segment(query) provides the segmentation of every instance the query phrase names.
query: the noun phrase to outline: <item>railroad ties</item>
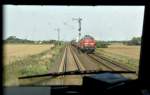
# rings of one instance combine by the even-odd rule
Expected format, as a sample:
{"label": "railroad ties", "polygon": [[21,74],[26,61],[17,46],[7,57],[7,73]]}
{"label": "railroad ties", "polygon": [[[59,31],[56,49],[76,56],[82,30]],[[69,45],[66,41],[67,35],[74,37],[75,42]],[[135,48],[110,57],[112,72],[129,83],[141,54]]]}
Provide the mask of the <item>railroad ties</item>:
{"label": "railroad ties", "polygon": [[[99,53],[96,52],[92,54],[87,54],[89,57],[95,61],[96,61],[100,64],[106,68],[104,69],[103,70],[118,71],[136,71],[131,69],[131,68],[124,65],[109,58],[104,56]],[[134,74],[121,74],[121,75],[130,79],[136,79],[137,78],[137,74],[136,73]]]}
{"label": "railroad ties", "polygon": [[[62,59],[59,66],[58,71],[59,72],[76,71],[85,71],[85,70],[84,66],[83,66],[73,50],[72,51],[72,46],[68,45],[65,47],[64,55],[63,53]],[[66,76],[64,75],[59,77],[61,82],[60,81],[60,85],[82,85],[82,75],[74,75]]]}
{"label": "railroad ties", "polygon": [[[110,71],[134,71],[131,68],[127,67],[122,64],[118,63],[115,61],[103,56],[102,55],[97,53],[89,54],[83,54],[81,51],[79,54],[78,50],[70,45],[67,45],[64,52],[62,59],[60,63],[58,72],[76,71],[84,71],[88,70],[87,71],[93,70]],[[78,84],[80,85],[82,81],[81,80],[81,79],[83,75],[78,76],[76,75],[71,75],[67,76],[63,75],[65,76],[61,76],[61,84],[64,85],[74,85]],[[132,79],[136,79],[137,77],[137,75],[135,74],[121,74],[122,76]],[[82,57],[88,57],[86,58],[90,60],[86,60]],[[84,61],[82,60],[83,58],[84,60]],[[89,68],[90,66],[90,70]]]}

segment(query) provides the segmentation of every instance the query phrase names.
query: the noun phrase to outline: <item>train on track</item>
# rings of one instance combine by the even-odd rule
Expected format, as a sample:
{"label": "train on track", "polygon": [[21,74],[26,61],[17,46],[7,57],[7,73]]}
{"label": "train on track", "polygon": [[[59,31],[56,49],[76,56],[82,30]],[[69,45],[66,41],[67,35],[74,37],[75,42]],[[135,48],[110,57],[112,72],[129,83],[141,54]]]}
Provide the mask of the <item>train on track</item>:
{"label": "train on track", "polygon": [[71,43],[71,44],[83,52],[88,53],[93,53],[95,51],[96,47],[96,43],[95,39],[91,36],[89,35],[85,35],[84,37],[77,42],[78,41],[73,40]]}

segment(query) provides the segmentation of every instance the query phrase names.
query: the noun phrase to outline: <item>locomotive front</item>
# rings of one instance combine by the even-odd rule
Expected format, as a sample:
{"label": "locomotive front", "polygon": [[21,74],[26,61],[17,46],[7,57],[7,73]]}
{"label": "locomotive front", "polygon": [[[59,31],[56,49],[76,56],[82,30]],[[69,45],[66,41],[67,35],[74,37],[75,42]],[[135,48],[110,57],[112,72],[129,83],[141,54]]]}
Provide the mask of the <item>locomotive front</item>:
{"label": "locomotive front", "polygon": [[86,35],[85,37],[81,39],[79,43],[79,47],[82,52],[91,53],[93,53],[95,50],[96,46],[96,42],[93,37],[89,36],[90,35]]}

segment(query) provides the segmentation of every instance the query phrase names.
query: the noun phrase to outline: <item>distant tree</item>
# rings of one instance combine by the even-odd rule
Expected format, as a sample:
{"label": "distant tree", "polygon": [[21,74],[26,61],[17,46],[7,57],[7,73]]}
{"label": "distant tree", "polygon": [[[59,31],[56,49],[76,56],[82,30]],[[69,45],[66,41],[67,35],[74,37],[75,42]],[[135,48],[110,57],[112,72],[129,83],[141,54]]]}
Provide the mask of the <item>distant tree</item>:
{"label": "distant tree", "polygon": [[141,37],[133,37],[131,40],[123,42],[125,43],[123,44],[130,45],[141,45]]}
{"label": "distant tree", "polygon": [[96,47],[99,48],[107,48],[109,44],[108,42],[102,41],[96,41]]}
{"label": "distant tree", "polygon": [[141,43],[141,37],[133,37],[131,41],[134,45],[140,45]]}
{"label": "distant tree", "polygon": [[5,40],[12,40],[16,39],[16,36],[10,36]]}
{"label": "distant tree", "polygon": [[[53,44],[57,45],[58,43],[58,41],[54,40],[47,40],[39,41],[35,41],[24,39],[17,38],[16,36],[11,36],[9,37],[5,40],[3,41],[6,43],[13,43],[20,44],[18,43],[29,44]],[[59,41],[60,45],[61,44],[65,43],[63,41]]]}
{"label": "distant tree", "polygon": [[25,39],[21,39],[16,37],[17,36],[11,36],[9,37],[5,40],[3,40],[7,43],[34,43],[34,41],[29,40]]}

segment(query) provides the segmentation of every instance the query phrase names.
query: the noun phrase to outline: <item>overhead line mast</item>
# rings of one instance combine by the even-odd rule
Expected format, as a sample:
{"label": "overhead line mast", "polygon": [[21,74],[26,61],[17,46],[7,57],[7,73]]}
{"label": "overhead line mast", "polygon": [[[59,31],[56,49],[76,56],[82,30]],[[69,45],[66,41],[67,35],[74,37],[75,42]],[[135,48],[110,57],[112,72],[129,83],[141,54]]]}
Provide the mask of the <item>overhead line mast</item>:
{"label": "overhead line mast", "polygon": [[60,29],[58,27],[56,30],[58,33],[58,45],[60,45],[59,40],[60,42]]}
{"label": "overhead line mast", "polygon": [[79,30],[78,28],[79,34],[79,39],[80,41],[81,33],[81,24],[82,18],[78,17],[80,18],[74,18],[71,20],[77,20],[79,24]]}

